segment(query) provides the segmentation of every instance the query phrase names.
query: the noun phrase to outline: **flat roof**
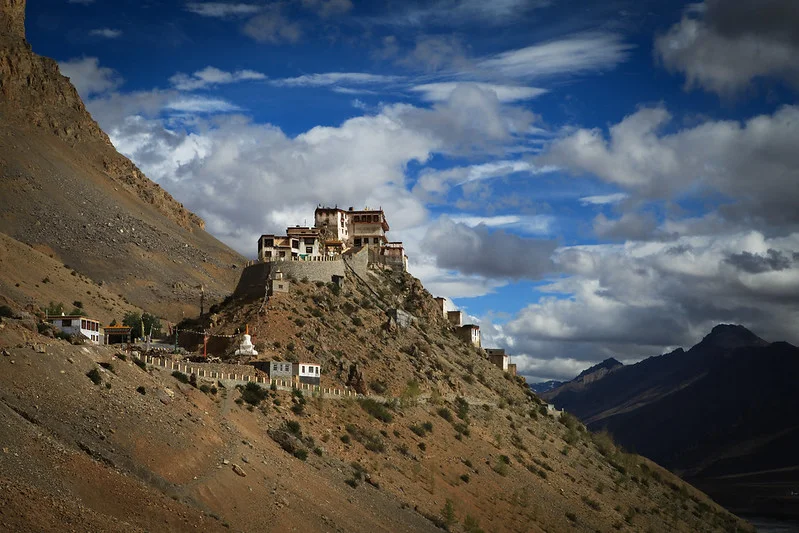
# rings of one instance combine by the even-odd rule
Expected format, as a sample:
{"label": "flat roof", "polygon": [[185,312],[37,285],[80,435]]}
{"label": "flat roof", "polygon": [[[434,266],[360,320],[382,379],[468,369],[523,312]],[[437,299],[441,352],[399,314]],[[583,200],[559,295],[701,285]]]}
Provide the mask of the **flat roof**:
{"label": "flat roof", "polygon": [[47,316],[47,320],[73,319],[79,319],[86,320],[99,323],[100,321],[96,319],[93,319],[83,315],[58,315],[56,316]]}

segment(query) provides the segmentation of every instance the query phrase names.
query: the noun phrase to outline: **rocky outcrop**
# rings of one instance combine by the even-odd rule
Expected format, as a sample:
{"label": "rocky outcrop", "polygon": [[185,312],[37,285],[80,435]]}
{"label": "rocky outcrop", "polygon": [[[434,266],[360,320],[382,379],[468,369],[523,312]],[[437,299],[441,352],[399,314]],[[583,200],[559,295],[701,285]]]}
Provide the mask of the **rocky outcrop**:
{"label": "rocky outcrop", "polygon": [[5,36],[12,38],[24,39],[25,32],[24,27],[26,0],[0,0],[0,37]]}

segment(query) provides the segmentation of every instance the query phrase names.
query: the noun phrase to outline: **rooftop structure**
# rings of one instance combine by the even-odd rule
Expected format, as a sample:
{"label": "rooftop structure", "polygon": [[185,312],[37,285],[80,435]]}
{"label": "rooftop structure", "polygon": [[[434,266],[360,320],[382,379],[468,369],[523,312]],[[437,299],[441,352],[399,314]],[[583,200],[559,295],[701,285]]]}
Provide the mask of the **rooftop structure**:
{"label": "rooftop structure", "polygon": [[58,327],[67,334],[78,335],[83,336],[91,342],[97,344],[101,344],[100,333],[101,326],[100,321],[80,315],[62,315],[58,316],[48,316],[47,321]]}

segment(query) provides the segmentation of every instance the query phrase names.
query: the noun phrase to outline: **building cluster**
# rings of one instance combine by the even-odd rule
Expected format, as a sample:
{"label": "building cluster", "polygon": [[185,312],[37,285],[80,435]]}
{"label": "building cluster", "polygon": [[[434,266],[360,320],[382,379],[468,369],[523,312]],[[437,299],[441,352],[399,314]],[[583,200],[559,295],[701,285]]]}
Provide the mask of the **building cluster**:
{"label": "building cluster", "polygon": [[65,333],[71,335],[76,335],[82,337],[87,341],[93,344],[109,344],[126,343],[131,342],[131,334],[132,328],[128,326],[102,326],[99,321],[82,315],[67,315],[63,314],[58,316],[48,316],[47,321],[56,326]]}
{"label": "building cluster", "polygon": [[288,227],[285,235],[265,234],[258,239],[258,256],[260,261],[291,260],[322,261],[336,259],[348,251],[368,247],[370,255],[370,262],[383,264],[395,270],[405,271],[407,267],[407,259],[402,242],[390,242],[387,235],[390,228],[382,209],[371,209],[355,210],[352,206],[345,210],[335,207],[320,206],[315,209],[313,226],[300,226]]}
{"label": "building cluster", "polygon": [[[446,298],[442,297],[436,297],[435,300],[444,317],[455,330],[456,335],[464,342],[482,350],[481,335],[479,325],[473,324],[463,324],[464,313],[459,310],[447,310],[446,302]],[[517,373],[517,365],[510,363],[510,355],[506,354],[504,349],[496,348],[484,348],[484,352],[490,362],[502,370],[515,376]]]}
{"label": "building cluster", "polygon": [[295,363],[283,361],[256,361],[249,363],[256,368],[267,373],[271,380],[280,380],[317,386],[320,385],[321,375],[321,365],[315,363],[301,362]]}

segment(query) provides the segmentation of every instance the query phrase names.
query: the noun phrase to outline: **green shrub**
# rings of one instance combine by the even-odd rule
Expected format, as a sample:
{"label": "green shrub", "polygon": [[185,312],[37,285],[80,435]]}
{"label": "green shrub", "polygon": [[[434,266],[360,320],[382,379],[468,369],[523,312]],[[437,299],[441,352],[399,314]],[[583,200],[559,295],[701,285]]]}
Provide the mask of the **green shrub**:
{"label": "green shrub", "polygon": [[353,316],[351,320],[354,326],[360,327],[363,326],[363,322],[361,318],[357,316]]}
{"label": "green shrub", "polygon": [[461,480],[465,483],[469,483],[470,479],[470,476],[467,474],[462,474],[460,477]]}
{"label": "green shrub", "polygon": [[479,527],[479,523],[476,519],[469,515],[467,515],[463,523],[463,528],[465,533],[484,533],[484,531]]}
{"label": "green shrub", "polygon": [[0,307],[0,317],[3,318],[12,318],[14,315],[13,311],[9,306],[3,305],[1,306]]}
{"label": "green shrub", "polygon": [[455,400],[455,404],[456,412],[457,416],[463,420],[467,420],[469,411],[469,405],[467,401],[462,397],[458,396]]}
{"label": "green shrub", "polygon": [[87,372],[86,375],[95,385],[99,385],[102,381],[101,375],[97,369],[98,368],[94,368]]}
{"label": "green shrub", "polygon": [[427,421],[422,424],[422,427],[426,432],[431,433],[433,430],[433,425],[431,422]]}
{"label": "green shrub", "polygon": [[350,436],[347,434],[345,434],[341,436],[340,439],[344,444],[350,444],[351,440]]}
{"label": "green shrub", "polygon": [[306,461],[308,455],[306,450],[300,448],[295,451],[293,455],[297,458],[303,461]]}
{"label": "green shrub", "polygon": [[601,505],[597,501],[592,499],[587,496],[583,495],[584,496],[581,496],[582,501],[592,509],[596,511],[598,511],[601,509]]}
{"label": "green shrub", "polygon": [[146,390],[144,386],[138,386],[136,390],[139,394],[144,395],[146,394]]}
{"label": "green shrub", "polygon": [[408,428],[419,437],[424,437],[426,436],[426,432],[424,428],[420,426],[416,425],[412,425]]}
{"label": "green shrub", "polygon": [[565,515],[571,522],[577,523],[577,519],[576,514],[570,511],[566,511]]}
{"label": "green shrub", "polygon": [[189,377],[185,374],[179,371],[175,370],[176,371],[173,371],[171,375],[176,379],[182,383],[188,384],[189,382]]}
{"label": "green shrub", "polygon": [[452,412],[448,409],[444,407],[438,409],[437,414],[444,419],[449,422],[452,422],[453,418]]}
{"label": "green shrub", "polygon": [[115,373],[114,367],[113,367],[112,363],[108,362],[100,362],[99,365],[100,366],[105,369],[113,373]]}
{"label": "green shrub", "polygon": [[379,394],[383,394],[387,389],[385,384],[379,381],[371,381],[369,385],[372,390],[376,393]]}
{"label": "green shrub", "polygon": [[359,401],[360,404],[364,411],[365,411],[375,418],[385,423],[391,423],[394,417],[384,405],[372,399],[367,398]]}
{"label": "green shrub", "polygon": [[146,370],[146,363],[143,361],[139,359],[134,359],[133,363],[142,369],[142,370]]}
{"label": "green shrub", "polygon": [[442,509],[441,513],[441,517],[446,529],[448,530],[455,524],[456,520],[454,505],[451,499],[446,499],[445,505]]}
{"label": "green shrub", "polygon": [[268,391],[257,384],[253,382],[248,382],[241,390],[242,399],[249,404],[255,406],[259,405],[268,395]]}
{"label": "green shrub", "polygon": [[202,384],[201,386],[200,384],[199,390],[204,393],[210,393],[211,389],[211,387],[207,384]]}

